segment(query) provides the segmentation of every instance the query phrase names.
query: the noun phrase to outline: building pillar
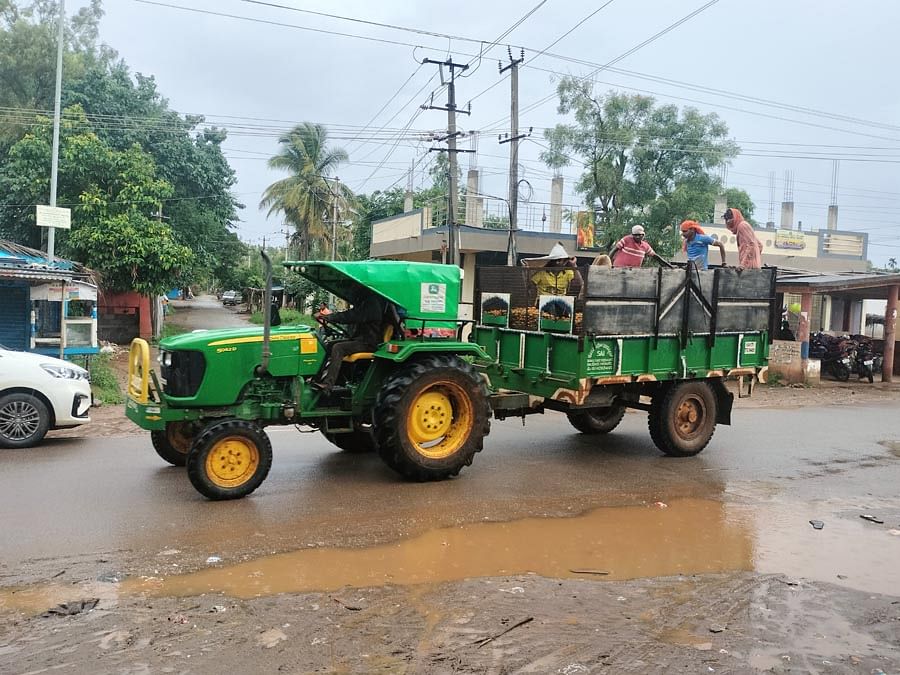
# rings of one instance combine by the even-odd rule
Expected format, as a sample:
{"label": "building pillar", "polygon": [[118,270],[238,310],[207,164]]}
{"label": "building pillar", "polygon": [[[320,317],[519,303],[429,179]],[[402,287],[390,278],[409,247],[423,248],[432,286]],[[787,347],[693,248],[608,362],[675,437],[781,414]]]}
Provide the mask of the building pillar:
{"label": "building pillar", "polygon": [[780,225],[781,229],[786,229],[790,230],[794,229],[794,203],[786,201],[782,203],[781,221]]}
{"label": "building pillar", "polygon": [[412,191],[407,190],[404,195],[404,204],[403,209],[405,213],[412,211],[414,206],[414,195]]}
{"label": "building pillar", "polygon": [[555,176],[551,181],[550,213],[549,220],[549,228],[550,232],[557,233],[561,232],[563,188],[564,185],[562,176]]}
{"label": "building pillar", "polygon": [[806,378],[809,356],[810,324],[810,316],[812,308],[812,293],[807,291],[801,294],[801,307],[798,325],[798,332],[797,339],[801,345],[801,366],[804,379]]}
{"label": "building pillar", "polygon": [[887,304],[885,314],[883,361],[882,382],[892,382],[894,363],[895,341],[895,327],[897,315],[898,290],[900,290],[900,286],[894,285],[889,288]]}
{"label": "building pillar", "polygon": [[827,220],[827,230],[836,230],[838,222],[838,205],[835,204],[828,207]]}
{"label": "building pillar", "polygon": [[711,222],[715,225],[720,226],[724,226],[725,222],[722,217],[725,211],[728,207],[726,194],[718,194],[715,198],[714,205],[714,209]]}
{"label": "building pillar", "polygon": [[469,169],[467,176],[467,184],[465,206],[465,224],[476,227],[483,227],[483,198],[479,196],[479,171],[476,169]]}

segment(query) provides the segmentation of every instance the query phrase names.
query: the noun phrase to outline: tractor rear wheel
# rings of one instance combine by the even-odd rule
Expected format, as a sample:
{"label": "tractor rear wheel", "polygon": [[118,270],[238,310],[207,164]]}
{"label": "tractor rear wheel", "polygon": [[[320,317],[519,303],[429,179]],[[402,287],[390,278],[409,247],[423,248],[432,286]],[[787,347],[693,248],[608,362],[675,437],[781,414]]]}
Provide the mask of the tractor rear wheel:
{"label": "tractor rear wheel", "polygon": [[694,456],[703,450],[712,438],[716,426],[717,408],[717,400],[712,388],[702,381],[687,381],[670,386],[658,392],[653,398],[648,418],[648,424],[652,441],[667,456],[682,457]]}
{"label": "tractor rear wheel", "polygon": [[456,356],[432,355],[417,361],[387,378],[378,396],[375,412],[375,434],[377,450],[385,463],[406,478],[420,481],[439,480],[457,475],[463,467],[472,464],[474,454],[483,448],[483,439],[490,431],[490,410],[485,382],[472,365]]}
{"label": "tractor rear wheel", "polygon": [[614,430],[624,417],[625,411],[624,406],[611,406],[607,407],[567,413],[568,420],[575,429],[585,434],[605,434]]}
{"label": "tractor rear wheel", "polygon": [[185,466],[192,443],[199,430],[199,425],[194,422],[171,422],[166,424],[165,430],[151,431],[151,439],[154,449],[161,458],[174,466]]}
{"label": "tractor rear wheel", "polygon": [[253,492],[266,478],[272,464],[272,452],[270,440],[260,427],[251,422],[231,419],[212,423],[205,428],[194,443],[188,456],[187,469],[189,480],[199,492],[211,500],[224,500],[241,498]]}
{"label": "tractor rear wheel", "polygon": [[363,454],[374,452],[376,447],[375,439],[371,430],[357,427],[354,431],[345,433],[330,433],[323,430],[322,434],[329,442],[345,452],[352,454]]}

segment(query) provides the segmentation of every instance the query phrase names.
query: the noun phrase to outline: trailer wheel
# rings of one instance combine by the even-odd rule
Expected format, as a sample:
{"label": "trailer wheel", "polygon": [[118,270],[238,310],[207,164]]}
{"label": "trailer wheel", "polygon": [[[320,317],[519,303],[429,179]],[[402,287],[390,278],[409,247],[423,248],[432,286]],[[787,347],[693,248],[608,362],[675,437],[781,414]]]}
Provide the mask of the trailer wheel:
{"label": "trailer wheel", "polygon": [[195,488],[206,497],[212,500],[224,500],[241,498],[253,492],[265,479],[271,467],[272,457],[271,444],[266,434],[256,424],[241,420],[227,420],[213,423],[206,427],[194,443],[188,456],[187,467],[188,477]]}
{"label": "trailer wheel", "polygon": [[652,402],[648,422],[651,437],[655,445],[668,456],[681,457],[693,456],[699,453],[707,446],[715,431],[717,410],[716,396],[710,387],[703,381],[690,381],[673,385],[657,393]]}
{"label": "trailer wheel", "polygon": [[624,417],[625,411],[624,406],[611,406],[607,407],[567,413],[568,420],[575,429],[585,434],[605,434],[614,430]]}
{"label": "trailer wheel", "polygon": [[344,433],[329,433],[323,430],[322,434],[329,442],[345,452],[352,454],[364,454],[374,452],[376,447],[375,439],[371,430],[358,428],[352,432]]}
{"label": "trailer wheel", "polygon": [[192,443],[198,431],[198,425],[193,422],[171,422],[166,424],[165,430],[157,430],[151,431],[151,439],[154,449],[161,458],[174,466],[185,466]]}
{"label": "trailer wheel", "polygon": [[439,480],[457,475],[463,467],[471,464],[475,453],[483,448],[483,439],[490,430],[490,413],[485,382],[472,365],[456,356],[427,356],[387,378],[378,396],[375,413],[375,435],[377,450],[385,463],[406,478],[420,481]]}

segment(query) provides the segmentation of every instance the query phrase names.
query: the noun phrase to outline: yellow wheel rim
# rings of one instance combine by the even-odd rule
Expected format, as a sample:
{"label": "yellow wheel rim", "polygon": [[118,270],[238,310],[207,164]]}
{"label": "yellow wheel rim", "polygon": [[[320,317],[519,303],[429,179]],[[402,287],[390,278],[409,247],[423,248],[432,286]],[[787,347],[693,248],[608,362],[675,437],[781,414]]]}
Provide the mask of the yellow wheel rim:
{"label": "yellow wheel rim", "polygon": [[210,449],[206,459],[206,473],[210,481],[220,488],[231,488],[239,486],[250,480],[257,470],[260,462],[260,455],[256,444],[244,437],[236,436],[230,436],[220,440]]}
{"label": "yellow wheel rim", "polygon": [[443,459],[453,455],[463,446],[471,431],[473,422],[473,410],[471,401],[466,391],[456,383],[445,381],[432,384],[418,394],[412,403],[407,420],[408,437],[418,453],[429,459]]}

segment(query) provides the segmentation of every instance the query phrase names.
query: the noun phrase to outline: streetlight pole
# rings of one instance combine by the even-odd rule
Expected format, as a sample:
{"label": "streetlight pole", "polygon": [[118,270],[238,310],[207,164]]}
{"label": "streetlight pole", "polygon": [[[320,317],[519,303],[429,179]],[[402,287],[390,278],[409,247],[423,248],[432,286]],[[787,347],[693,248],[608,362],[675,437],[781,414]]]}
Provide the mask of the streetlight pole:
{"label": "streetlight pole", "polygon": [[[57,199],[58,165],[60,126],[61,108],[61,89],[65,17],[64,0],[59,0],[59,17],[55,93],[54,117],[52,143],[50,198],[50,207],[56,207]],[[47,250],[49,261],[52,262],[55,256],[55,227],[48,227],[48,235]]]}

